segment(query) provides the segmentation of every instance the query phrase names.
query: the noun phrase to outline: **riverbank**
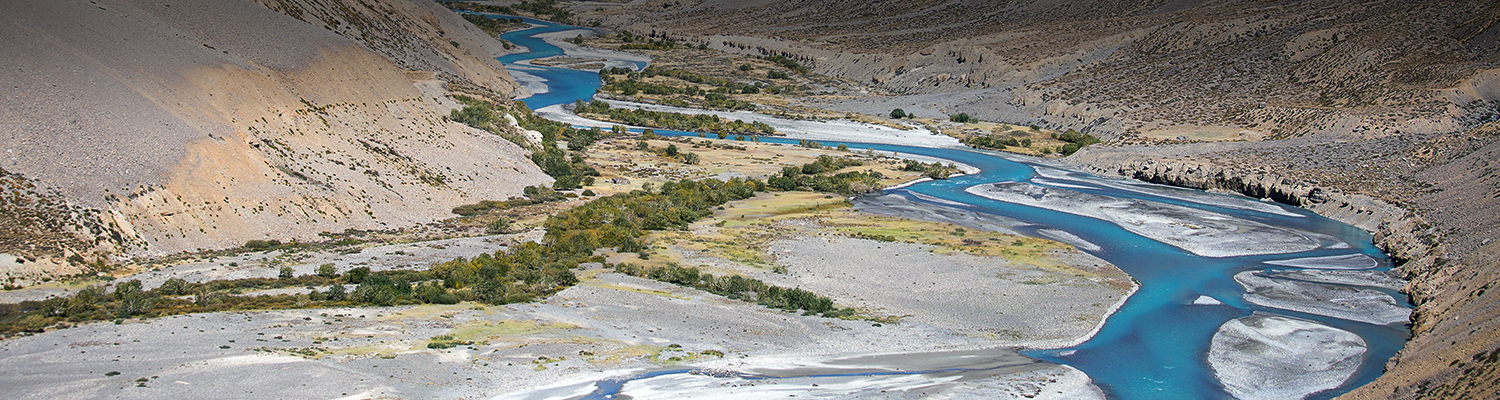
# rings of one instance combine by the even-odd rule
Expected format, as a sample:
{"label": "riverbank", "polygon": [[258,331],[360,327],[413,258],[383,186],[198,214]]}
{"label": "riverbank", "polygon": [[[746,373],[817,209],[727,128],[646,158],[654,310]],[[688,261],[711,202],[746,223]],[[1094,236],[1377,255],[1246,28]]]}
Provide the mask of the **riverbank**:
{"label": "riverbank", "polygon": [[[1367,194],[1369,190],[1391,186],[1322,184],[1291,178],[1248,163],[1217,145],[1180,146],[1171,156],[1161,150],[1135,147],[1090,149],[1063,161],[1097,173],[1194,188],[1228,191],[1300,206],[1372,233],[1378,246],[1397,260],[1397,270],[1411,282],[1401,289],[1418,305],[1412,316],[1414,338],[1386,364],[1387,374],[1345,396],[1351,398],[1404,398],[1432,390],[1422,382],[1465,382],[1474,379],[1461,371],[1475,367],[1466,361],[1500,344],[1500,338],[1475,333],[1497,329],[1494,293],[1475,289],[1500,279],[1500,253],[1493,228],[1493,214],[1483,210],[1493,208],[1495,202],[1471,184],[1457,184],[1445,190],[1381,196],[1403,200],[1402,206]],[[1438,173],[1415,175],[1423,180],[1467,175],[1473,167],[1463,152],[1443,157],[1448,150],[1440,149],[1425,168]],[[1279,152],[1294,154],[1306,152],[1301,145],[1273,143],[1241,146],[1290,148]],[[1468,383],[1441,390],[1451,394],[1459,390],[1475,390],[1483,385]],[[1460,203],[1458,199],[1479,199]]]}

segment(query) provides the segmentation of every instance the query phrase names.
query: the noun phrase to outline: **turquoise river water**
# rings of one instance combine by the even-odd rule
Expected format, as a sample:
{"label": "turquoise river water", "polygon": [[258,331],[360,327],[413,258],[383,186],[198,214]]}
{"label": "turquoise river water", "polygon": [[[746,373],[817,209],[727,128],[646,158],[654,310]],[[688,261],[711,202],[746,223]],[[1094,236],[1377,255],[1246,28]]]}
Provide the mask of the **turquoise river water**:
{"label": "turquoise river water", "polygon": [[[1222,323],[1260,311],[1311,320],[1357,334],[1367,342],[1368,350],[1357,373],[1337,388],[1310,396],[1315,399],[1331,398],[1375,379],[1382,371],[1382,366],[1409,338],[1409,327],[1403,324],[1377,325],[1261,307],[1242,300],[1246,290],[1231,277],[1245,270],[1287,268],[1261,263],[1265,261],[1332,255],[1363,254],[1378,260],[1379,268],[1389,268],[1389,258],[1373,246],[1368,233],[1299,208],[1277,205],[1281,212],[1266,212],[1226,207],[1222,203],[1184,200],[1191,196],[1172,196],[1173,191],[1201,197],[1204,192],[1165,188],[1150,191],[1124,190],[1108,185],[1068,185],[1069,190],[1126,199],[1138,199],[1188,207],[1233,216],[1270,225],[1331,236],[1348,244],[1295,253],[1231,257],[1205,257],[1129,232],[1118,225],[1094,218],[993,200],[965,192],[970,186],[1004,181],[1027,182],[1040,186],[1056,185],[1057,179],[1036,180],[1038,165],[964,148],[929,148],[844,142],[851,148],[899,152],[941,158],[977,167],[981,172],[945,180],[930,181],[886,192],[911,196],[918,194],[963,204],[960,208],[1012,218],[1031,224],[1017,229],[1027,235],[1037,235],[1037,230],[1052,229],[1068,232],[1100,247],[1088,252],[1112,263],[1139,281],[1141,288],[1110,316],[1096,336],[1077,346],[1061,349],[1024,351],[1027,356],[1074,367],[1086,373],[1112,399],[1206,399],[1231,397],[1216,380],[1206,358],[1211,337]],[[532,109],[590,99],[601,83],[595,72],[514,64],[518,61],[561,54],[561,50],[532,35],[580,28],[527,19],[540,27],[507,33],[501,37],[531,51],[499,58],[506,66],[544,79],[549,91],[522,100]],[[619,389],[622,380],[601,381],[592,398],[606,398]],[[1200,295],[1222,300],[1221,305],[1192,305]],[[1073,184],[1098,179],[1070,172]],[[687,373],[688,370],[659,371],[648,375]],[[796,142],[769,136],[764,142]],[[686,132],[657,131],[663,134],[690,135]]]}

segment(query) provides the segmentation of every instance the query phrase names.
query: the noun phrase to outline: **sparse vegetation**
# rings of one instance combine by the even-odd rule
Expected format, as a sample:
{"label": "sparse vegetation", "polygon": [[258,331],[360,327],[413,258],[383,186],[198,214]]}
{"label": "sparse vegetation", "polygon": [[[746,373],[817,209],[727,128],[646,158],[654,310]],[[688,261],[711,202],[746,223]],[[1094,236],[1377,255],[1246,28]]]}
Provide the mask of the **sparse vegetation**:
{"label": "sparse vegetation", "polygon": [[667,129],[702,132],[713,132],[727,136],[731,133],[764,134],[775,134],[775,129],[769,125],[756,121],[748,123],[740,120],[726,121],[718,116],[701,114],[693,115],[669,112],[663,112],[635,109],[612,108],[605,102],[596,100],[586,103],[580,100],[574,104],[575,113],[614,122]]}
{"label": "sparse vegetation", "polygon": [[778,174],[768,179],[767,186],[780,190],[808,190],[849,196],[880,190],[880,179],[884,177],[877,171],[855,171],[834,173],[844,168],[863,165],[858,161],[846,158],[823,155],[818,157],[816,161],[799,167],[793,166],[786,167]]}
{"label": "sparse vegetation", "polygon": [[458,206],[453,209],[452,213],[464,216],[472,216],[486,213],[492,210],[500,210],[555,201],[565,200],[564,196],[550,189],[538,186],[528,186],[523,189],[524,198],[514,198],[503,201],[496,201],[486,200],[478,203]]}
{"label": "sparse vegetation", "polygon": [[515,29],[528,26],[521,18],[488,17],[480,15],[460,13],[463,18],[492,36],[497,37],[502,33]]}
{"label": "sparse vegetation", "polygon": [[1099,139],[1091,135],[1083,134],[1071,129],[1061,134],[1055,134],[1054,138],[1068,143],[1058,148],[1058,152],[1067,155],[1071,155],[1083,147],[1101,142]]}
{"label": "sparse vegetation", "polygon": [[950,176],[958,171],[957,167],[950,165],[944,166],[939,162],[934,162],[930,164],[925,164],[912,160],[905,160],[905,164],[902,169],[904,171],[921,172],[926,176],[933,179],[946,179]]}
{"label": "sparse vegetation", "polygon": [[566,24],[573,24],[574,14],[566,10],[557,7],[557,0],[537,0],[535,1],[526,1],[504,6],[499,6],[466,1],[442,2],[444,6],[452,10],[512,15],[528,14],[536,18]]}
{"label": "sparse vegetation", "polygon": [[757,303],[767,307],[790,311],[803,311],[803,315],[819,315],[831,318],[853,318],[858,314],[856,309],[836,307],[831,299],[799,288],[787,288],[767,284],[762,281],[737,275],[717,277],[712,274],[703,272],[695,267],[684,267],[674,264],[664,267],[648,269],[629,264],[616,265],[616,272],[699,289],[733,299]]}

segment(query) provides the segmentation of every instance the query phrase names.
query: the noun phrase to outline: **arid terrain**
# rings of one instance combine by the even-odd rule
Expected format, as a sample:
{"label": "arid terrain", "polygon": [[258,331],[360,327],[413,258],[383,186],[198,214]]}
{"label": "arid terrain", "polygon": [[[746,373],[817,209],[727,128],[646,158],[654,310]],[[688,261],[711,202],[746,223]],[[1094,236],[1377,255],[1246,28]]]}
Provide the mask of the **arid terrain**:
{"label": "arid terrain", "polygon": [[1303,206],[1375,233],[1377,242],[1402,263],[1399,269],[1413,282],[1403,290],[1418,304],[1413,339],[1379,380],[1346,396],[1352,398],[1466,398],[1494,392],[1499,369],[1488,355],[1500,345],[1494,314],[1500,295],[1489,289],[1500,279],[1500,243],[1493,243],[1500,223],[1494,168],[1500,77],[1500,6],[1490,2],[1206,2],[1184,1],[1096,2],[1021,1],[996,4],[942,0],[857,2],[781,1],[744,2],[663,0],[578,10],[581,19],[748,55],[782,55],[825,73],[893,94],[825,103],[828,108],[880,116],[894,108],[949,115],[964,112],[984,120],[1078,130],[1106,140],[1064,161],[1102,173],[1182,186],[1231,191]]}
{"label": "arid terrain", "polygon": [[[1479,1],[1273,2],[1142,1],[637,0],[626,2],[474,2],[594,28],[561,56],[532,63],[587,69],[652,64],[717,76],[715,85],[666,76],[634,77],[641,83],[694,87],[694,95],[601,92],[610,105],[692,115],[712,113],[780,129],[822,127],[804,138],[948,146],[976,138],[1027,141],[1006,151],[1045,157],[1102,175],[1234,193],[1303,207],[1370,232],[1408,281],[1413,337],[1380,378],[1342,398],[1487,398],[1500,390],[1500,242],[1500,142],[1500,3]],[[531,192],[552,185],[542,134],[516,101],[536,84],[512,76],[496,58],[520,50],[431,0],[232,0],[205,3],[158,0],[21,0],[0,6],[0,84],[6,96],[0,117],[0,303],[12,310],[109,286],[114,304],[126,304],[118,289],[135,278],[150,292],[169,282],[260,279],[274,283],[367,267],[376,273],[424,268],[544,241],[546,219],[596,198],[651,189],[683,179],[769,178],[828,154],[865,163],[839,172],[880,171],[879,187],[921,177],[890,156],[738,140],[610,136],[570,154],[599,173],[596,181],[546,199]],[[60,308],[0,343],[0,388],[39,397],[429,397],[558,396],[619,373],[685,365],[713,368],[809,367],[795,362],[875,353],[980,351],[997,346],[1059,347],[1086,339],[1136,286],[1117,268],[1061,242],[1015,236],[1004,221],[879,198],[852,201],[835,193],[790,190],[765,192],[710,208],[697,222],[640,236],[642,249],[600,248],[566,274],[577,281],[532,302],[308,308],[312,293],[354,283],[205,291],[160,299],[205,305],[215,296],[299,298],[276,309],[84,319]],[[1008,373],[888,394],[1066,398],[1103,396],[1077,369],[998,354]],[[644,276],[640,269],[685,267],[807,290],[855,313],[838,318],[782,310]],[[500,112],[486,129],[457,119],[481,102]],[[801,394],[852,383],[836,380],[770,382]],[[610,130],[556,105],[533,115]],[[1063,157],[1061,134],[1071,131],[1101,141]],[[506,200],[524,202],[456,216],[457,209]],[[1255,326],[1297,323],[1256,317]],[[1005,301],[974,302],[1000,292]]]}

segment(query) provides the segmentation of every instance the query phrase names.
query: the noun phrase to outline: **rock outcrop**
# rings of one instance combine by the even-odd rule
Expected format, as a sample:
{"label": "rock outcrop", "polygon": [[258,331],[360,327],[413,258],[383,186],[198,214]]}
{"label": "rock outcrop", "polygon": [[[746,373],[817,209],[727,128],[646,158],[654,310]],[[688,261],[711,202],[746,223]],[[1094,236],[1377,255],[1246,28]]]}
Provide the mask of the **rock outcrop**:
{"label": "rock outcrop", "polygon": [[[500,44],[476,29],[457,27],[456,17],[427,1],[399,0],[342,3],[297,2],[305,19],[327,6],[345,20],[336,27],[311,24],[249,1],[173,2],[150,0],[11,1],[0,16],[0,30],[8,40],[0,45],[0,81],[7,89],[7,105],[0,109],[0,166],[6,174],[5,209],[46,214],[37,197],[76,216],[6,220],[3,253],[81,267],[114,256],[145,256],[237,246],[251,239],[314,240],[324,231],[400,228],[447,218],[455,205],[519,195],[522,187],[551,180],[528,160],[524,150],[502,138],[444,119],[456,103],[446,97],[448,85],[505,93],[517,87],[502,68],[484,61]],[[60,226],[71,226],[72,245],[29,238],[26,232],[59,232]],[[376,52],[383,45],[409,52]],[[363,44],[340,34],[369,37]],[[436,39],[425,37],[433,30],[445,32]]]}

